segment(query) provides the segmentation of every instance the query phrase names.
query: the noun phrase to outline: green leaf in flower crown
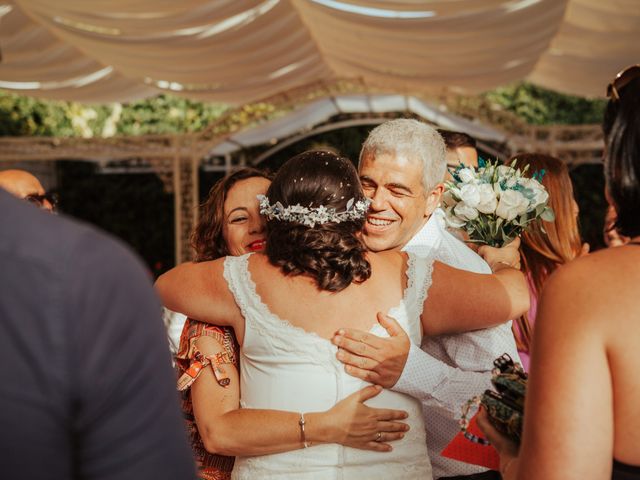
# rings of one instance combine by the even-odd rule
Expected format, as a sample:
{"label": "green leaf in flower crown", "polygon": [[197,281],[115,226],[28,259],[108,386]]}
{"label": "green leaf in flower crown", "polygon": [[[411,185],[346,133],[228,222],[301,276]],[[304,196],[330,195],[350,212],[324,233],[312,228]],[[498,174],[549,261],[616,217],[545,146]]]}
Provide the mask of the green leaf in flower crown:
{"label": "green leaf in flower crown", "polygon": [[555,215],[552,208],[550,207],[546,207],[540,216],[541,219],[548,222],[553,222],[555,219]]}

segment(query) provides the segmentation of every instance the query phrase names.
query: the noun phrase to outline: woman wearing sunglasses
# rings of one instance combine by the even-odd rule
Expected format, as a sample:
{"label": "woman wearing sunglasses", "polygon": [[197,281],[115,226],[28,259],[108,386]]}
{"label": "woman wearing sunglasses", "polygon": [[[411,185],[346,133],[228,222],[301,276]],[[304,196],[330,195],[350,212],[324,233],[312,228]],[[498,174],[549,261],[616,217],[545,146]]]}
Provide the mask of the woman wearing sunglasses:
{"label": "woman wearing sunglasses", "polygon": [[606,197],[617,213],[615,227],[620,234],[631,238],[626,246],[603,250],[576,260],[560,269],[549,278],[543,290],[534,342],[530,381],[527,392],[524,432],[520,451],[493,428],[484,412],[480,414],[479,423],[500,454],[503,479],[613,479],[617,480],[640,479],[640,368],[640,205],[640,66],[633,66],[620,73],[608,89],[609,102],[604,117]]}

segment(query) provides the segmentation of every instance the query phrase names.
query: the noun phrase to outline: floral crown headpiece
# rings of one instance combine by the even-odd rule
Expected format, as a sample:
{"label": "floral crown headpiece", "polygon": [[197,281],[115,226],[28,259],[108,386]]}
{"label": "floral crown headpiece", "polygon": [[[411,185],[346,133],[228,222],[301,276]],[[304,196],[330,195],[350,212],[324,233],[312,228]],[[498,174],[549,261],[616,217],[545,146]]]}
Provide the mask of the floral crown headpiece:
{"label": "floral crown headpiece", "polygon": [[366,198],[357,202],[352,197],[347,203],[346,208],[343,212],[338,212],[333,208],[328,208],[323,205],[316,207],[304,207],[299,204],[285,207],[279,202],[271,205],[267,196],[263,195],[258,195],[260,209],[260,213],[264,215],[270,220],[286,221],[301,224],[313,228],[316,224],[321,225],[327,223],[339,223],[351,220],[356,220],[364,217],[368,210],[371,200]]}

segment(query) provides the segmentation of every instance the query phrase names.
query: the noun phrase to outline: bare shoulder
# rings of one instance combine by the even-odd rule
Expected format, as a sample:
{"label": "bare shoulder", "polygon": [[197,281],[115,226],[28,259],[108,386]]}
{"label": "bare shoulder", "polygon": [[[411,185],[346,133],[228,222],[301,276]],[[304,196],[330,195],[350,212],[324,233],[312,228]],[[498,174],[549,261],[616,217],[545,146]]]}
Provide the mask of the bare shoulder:
{"label": "bare shoulder", "polygon": [[277,279],[288,278],[288,281],[291,281],[292,277],[286,277],[278,266],[273,265],[266,254],[262,253],[254,253],[248,255],[248,268],[250,276],[256,283],[266,285],[273,285],[274,280]]}
{"label": "bare shoulder", "polygon": [[592,291],[597,289],[604,293],[612,289],[619,291],[627,286],[632,287],[634,279],[640,278],[640,270],[637,266],[640,259],[640,248],[624,247],[619,247],[601,250],[579,258],[559,268],[549,277],[544,289],[550,291],[560,287],[564,292],[576,293],[583,291]]}
{"label": "bare shoulder", "polygon": [[640,248],[618,247],[596,252],[573,261],[554,272],[545,284],[541,298],[541,306],[542,316],[552,318],[555,325],[561,322],[571,325],[593,323],[599,329],[615,328],[613,319],[626,317],[622,312],[635,310],[640,307],[640,297],[638,287],[640,280],[640,270],[637,266],[640,261]]}
{"label": "bare shoulder", "polygon": [[398,251],[383,251],[379,252],[370,252],[367,254],[367,258],[374,267],[377,265],[381,268],[391,268],[395,269],[400,268],[406,264],[408,256],[406,253]]}

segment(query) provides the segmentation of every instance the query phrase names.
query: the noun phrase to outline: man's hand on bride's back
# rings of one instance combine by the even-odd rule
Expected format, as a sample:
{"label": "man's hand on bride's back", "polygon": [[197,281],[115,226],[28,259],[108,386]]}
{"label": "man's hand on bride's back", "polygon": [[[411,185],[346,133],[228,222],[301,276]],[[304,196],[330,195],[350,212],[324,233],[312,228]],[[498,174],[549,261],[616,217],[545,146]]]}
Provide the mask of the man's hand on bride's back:
{"label": "man's hand on bride's back", "polygon": [[391,336],[388,338],[384,338],[358,330],[350,329],[340,329],[332,339],[333,343],[338,347],[337,359],[345,364],[345,371],[353,376],[390,389],[399,379],[406,363],[410,347],[410,339],[400,325],[393,318],[378,312],[378,320]]}
{"label": "man's hand on bride's back", "polygon": [[326,432],[324,436],[327,442],[341,444],[345,446],[361,449],[379,451],[383,452],[393,450],[389,442],[404,438],[404,432],[409,431],[409,425],[398,420],[406,419],[408,415],[406,411],[371,407],[364,404],[365,401],[378,395],[383,389],[378,386],[369,386],[352,394],[339,402],[329,410],[322,414],[328,425],[324,427]]}

